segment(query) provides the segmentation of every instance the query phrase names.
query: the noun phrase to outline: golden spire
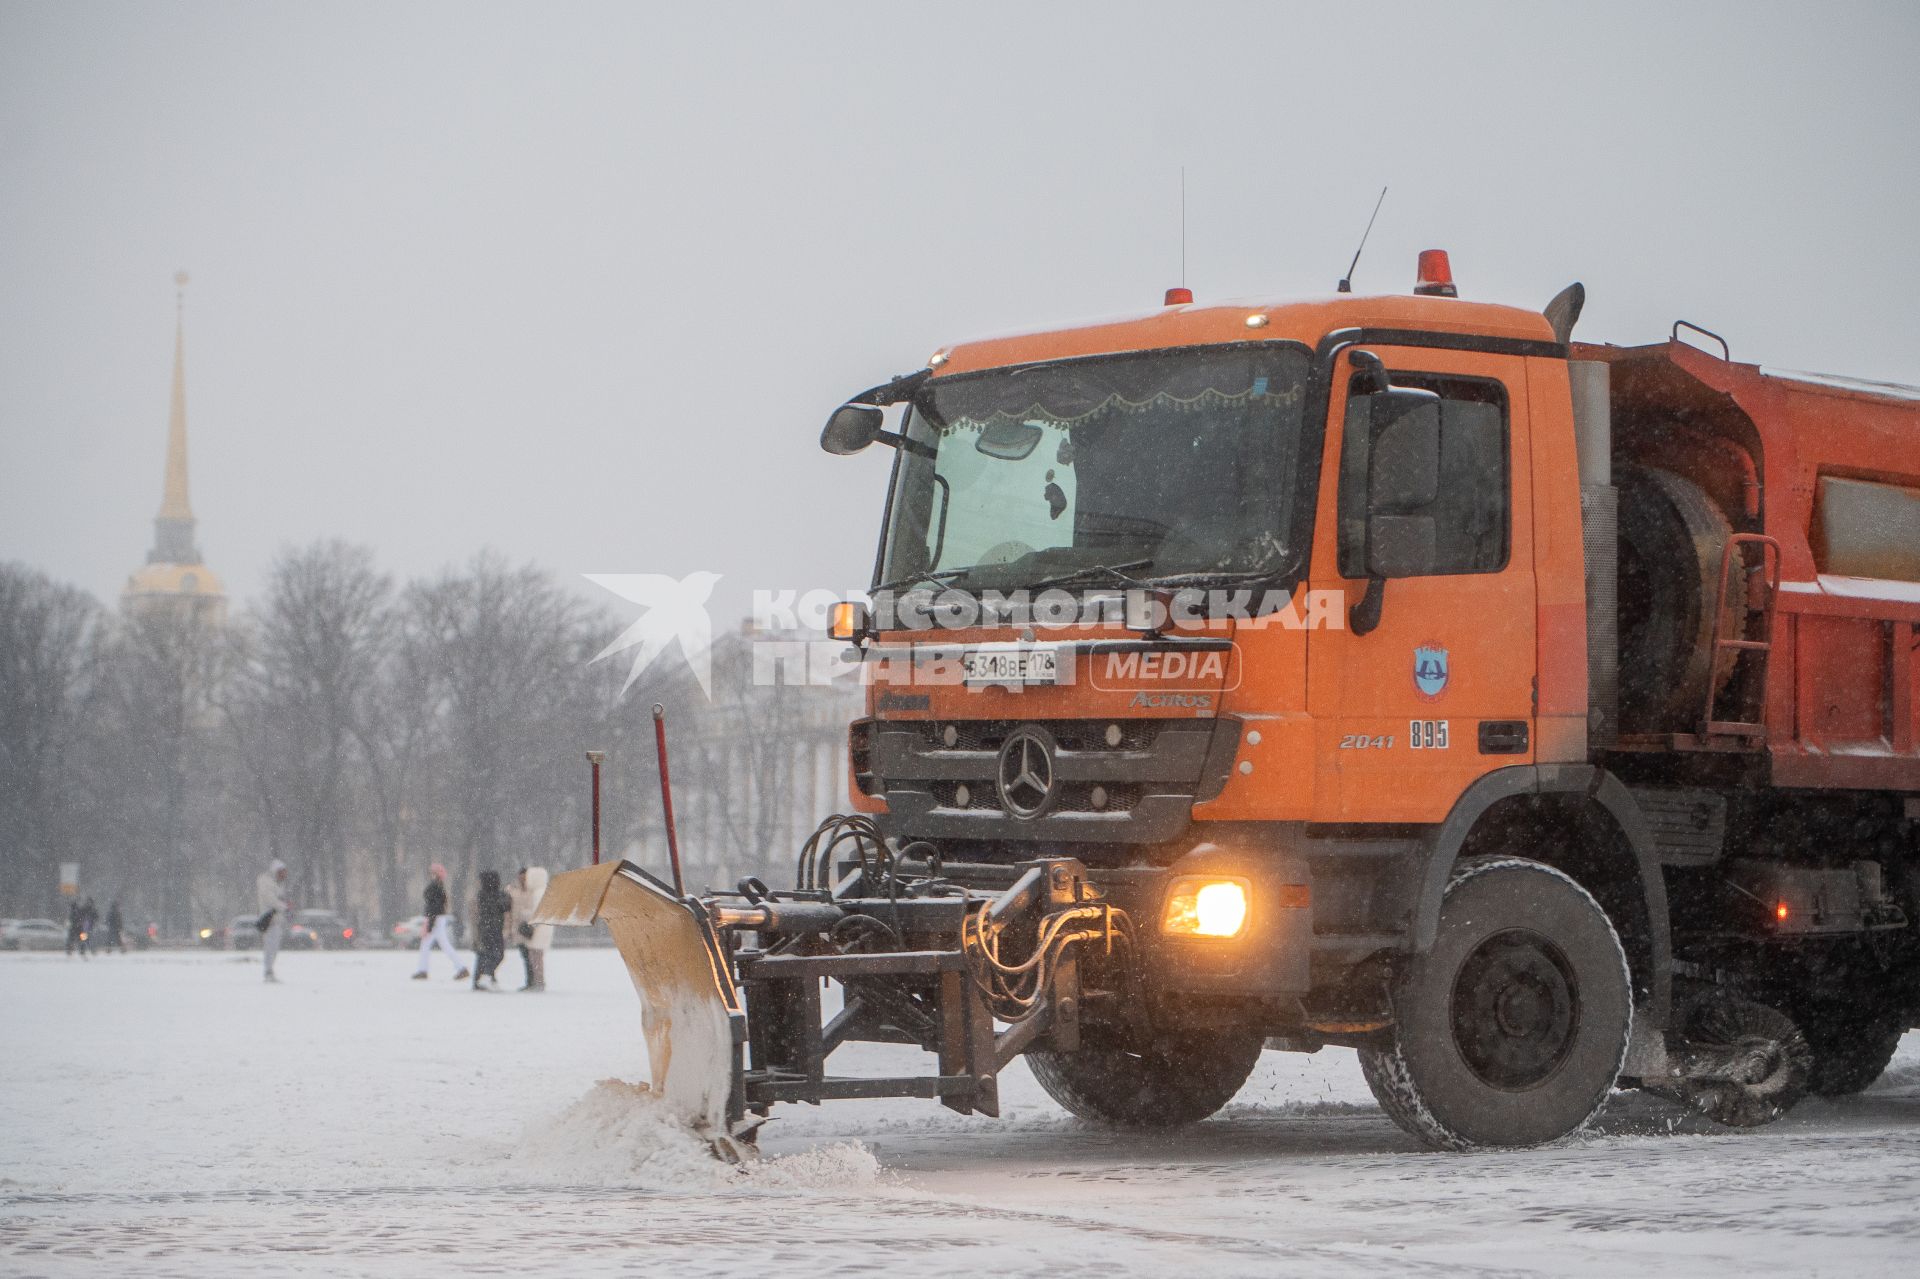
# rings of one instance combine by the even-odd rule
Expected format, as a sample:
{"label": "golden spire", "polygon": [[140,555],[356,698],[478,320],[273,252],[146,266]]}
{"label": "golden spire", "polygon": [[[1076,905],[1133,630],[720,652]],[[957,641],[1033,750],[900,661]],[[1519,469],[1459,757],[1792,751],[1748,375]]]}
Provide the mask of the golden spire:
{"label": "golden spire", "polygon": [[185,271],[176,272],[176,344],[172,384],[168,441],[163,497],[159,518],[163,520],[191,522],[193,518],[189,501],[184,368],[184,289],[189,279]]}
{"label": "golden spire", "polygon": [[184,369],[184,289],[189,279],[184,271],[176,273],[176,337],[163,501],[155,525],[155,541],[145,564],[130,577],[121,595],[123,606],[138,615],[181,615],[219,624],[225,617],[225,593],[219,577],[204,564],[195,541],[195,523],[189,502]]}

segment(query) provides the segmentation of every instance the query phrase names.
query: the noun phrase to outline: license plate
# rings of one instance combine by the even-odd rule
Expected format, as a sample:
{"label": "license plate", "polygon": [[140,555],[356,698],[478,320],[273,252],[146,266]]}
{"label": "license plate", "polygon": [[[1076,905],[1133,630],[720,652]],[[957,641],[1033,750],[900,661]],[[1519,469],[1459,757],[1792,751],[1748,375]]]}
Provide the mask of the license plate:
{"label": "license plate", "polygon": [[962,652],[962,672],[967,684],[1017,685],[1057,684],[1059,676],[1059,656],[1057,650],[1050,648],[1021,648],[1023,649],[975,650]]}

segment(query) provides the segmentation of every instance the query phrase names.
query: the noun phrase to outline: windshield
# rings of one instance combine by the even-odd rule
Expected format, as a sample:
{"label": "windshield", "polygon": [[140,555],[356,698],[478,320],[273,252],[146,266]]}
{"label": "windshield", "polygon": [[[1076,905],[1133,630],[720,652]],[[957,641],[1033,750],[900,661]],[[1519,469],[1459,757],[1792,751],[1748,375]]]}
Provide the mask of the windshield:
{"label": "windshield", "polygon": [[932,380],[916,400],[905,425],[878,585],[901,590],[930,580],[963,590],[1030,588],[1085,572],[1090,586],[1117,569],[1137,579],[1275,573],[1293,558],[1287,540],[1308,362],[1304,349],[1266,344],[1099,357]]}

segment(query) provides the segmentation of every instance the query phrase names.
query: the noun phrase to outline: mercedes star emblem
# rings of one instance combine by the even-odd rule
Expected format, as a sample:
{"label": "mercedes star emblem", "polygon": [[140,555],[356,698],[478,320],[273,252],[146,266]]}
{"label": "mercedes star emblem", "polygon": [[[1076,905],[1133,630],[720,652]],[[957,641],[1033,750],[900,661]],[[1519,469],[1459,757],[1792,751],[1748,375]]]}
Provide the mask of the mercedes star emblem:
{"label": "mercedes star emblem", "polygon": [[1054,772],[1051,741],[1040,729],[1023,726],[1007,738],[999,753],[996,781],[1003,810],[1010,816],[1022,819],[1037,818],[1048,808],[1054,796]]}

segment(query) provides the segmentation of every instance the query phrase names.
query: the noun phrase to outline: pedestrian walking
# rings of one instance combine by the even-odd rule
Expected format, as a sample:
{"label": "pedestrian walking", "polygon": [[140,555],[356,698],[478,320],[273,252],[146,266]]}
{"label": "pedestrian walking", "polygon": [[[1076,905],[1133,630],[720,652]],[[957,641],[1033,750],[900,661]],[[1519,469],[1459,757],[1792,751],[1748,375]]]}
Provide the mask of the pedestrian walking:
{"label": "pedestrian walking", "polygon": [[283,861],[277,859],[256,879],[256,908],[261,912],[255,924],[262,934],[262,945],[264,965],[264,981],[277,984],[274,966],[286,934],[290,903],[286,887],[288,868]]}
{"label": "pedestrian walking", "polygon": [[499,989],[497,971],[503,959],[507,942],[507,932],[512,914],[512,901],[502,888],[498,871],[488,870],[480,873],[478,890],[474,902],[474,948],[475,952],[473,988],[480,991],[483,979],[491,981],[493,990]]}
{"label": "pedestrian walking", "polygon": [[77,951],[83,959],[89,958],[88,941],[88,926],[86,912],[86,904],[77,899],[70,905],[66,943],[66,954],[71,958]]}
{"label": "pedestrian walking", "polygon": [[418,954],[418,965],[412,979],[425,981],[429,976],[429,960],[435,946],[444,951],[457,968],[453,980],[463,980],[469,976],[469,970],[455,949],[452,934],[452,917],[447,913],[451,902],[447,869],[437,862],[430,865],[430,876],[423,894],[423,910],[425,924]]}
{"label": "pedestrian walking", "polygon": [[545,987],[544,956],[551,944],[553,932],[552,925],[535,925],[531,921],[544,896],[549,876],[544,867],[523,867],[509,893],[512,899],[516,938],[526,972],[526,982],[522,991],[543,991]]}
{"label": "pedestrian walking", "polygon": [[115,899],[110,905],[106,921],[103,950],[118,950],[122,954],[127,953],[123,933],[124,921],[119,902]]}

